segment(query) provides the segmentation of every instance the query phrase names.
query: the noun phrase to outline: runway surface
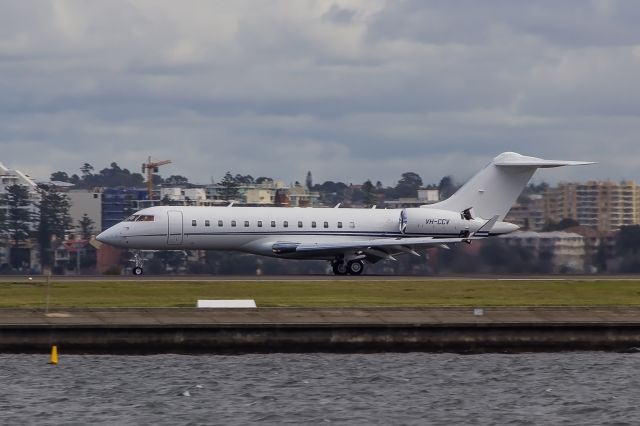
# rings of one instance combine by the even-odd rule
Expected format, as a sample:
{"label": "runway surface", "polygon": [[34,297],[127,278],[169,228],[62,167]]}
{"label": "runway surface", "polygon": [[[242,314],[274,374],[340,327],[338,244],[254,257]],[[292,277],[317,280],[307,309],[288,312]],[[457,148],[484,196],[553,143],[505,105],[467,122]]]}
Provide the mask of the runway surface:
{"label": "runway surface", "polygon": [[[90,282],[126,281],[141,282],[155,282],[159,281],[174,282],[205,282],[209,281],[228,282],[244,282],[248,281],[271,282],[296,281],[307,282],[338,281],[413,281],[425,281],[423,282],[448,280],[461,281],[471,280],[484,281],[491,280],[506,281],[640,281],[640,274],[636,275],[530,275],[525,276],[517,275],[513,276],[497,275],[449,276],[405,276],[383,275],[342,276],[324,275],[297,275],[263,276],[248,275],[244,276],[226,275],[221,276],[199,275],[148,275],[140,276],[118,275],[114,276],[108,275],[57,275],[49,277],[52,282],[71,282],[75,281]],[[0,282],[27,282],[31,281],[42,282],[46,281],[46,276],[40,275],[25,276],[9,275],[0,277]]]}
{"label": "runway surface", "polygon": [[394,324],[429,324],[433,325],[460,324],[556,324],[579,323],[617,324],[621,323],[640,324],[640,307],[493,307],[480,309],[468,307],[379,308],[268,308],[234,309],[160,308],[88,308],[80,309],[58,308],[47,313],[42,309],[0,309],[0,327],[9,325],[120,326],[128,326],[207,325],[241,324],[246,325],[295,325],[331,325],[350,324],[371,325]]}

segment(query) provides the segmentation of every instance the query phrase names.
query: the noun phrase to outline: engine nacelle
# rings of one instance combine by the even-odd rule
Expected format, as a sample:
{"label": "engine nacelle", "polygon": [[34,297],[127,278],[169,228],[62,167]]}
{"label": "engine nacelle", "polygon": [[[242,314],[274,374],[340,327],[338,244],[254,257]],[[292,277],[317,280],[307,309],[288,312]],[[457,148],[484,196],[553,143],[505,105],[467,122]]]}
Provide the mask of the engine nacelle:
{"label": "engine nacelle", "polygon": [[465,237],[479,228],[484,222],[472,218],[466,219],[464,214],[443,210],[424,208],[406,208],[401,211],[400,220],[400,231],[407,235],[418,235],[455,238],[458,237]]}

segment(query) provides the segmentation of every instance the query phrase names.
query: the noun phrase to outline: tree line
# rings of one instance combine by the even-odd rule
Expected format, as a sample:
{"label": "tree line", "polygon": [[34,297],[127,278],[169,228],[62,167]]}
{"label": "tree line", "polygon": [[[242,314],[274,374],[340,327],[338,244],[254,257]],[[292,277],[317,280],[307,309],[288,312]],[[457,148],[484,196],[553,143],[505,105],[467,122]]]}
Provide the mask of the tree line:
{"label": "tree line", "polygon": [[[6,187],[6,193],[1,196],[0,205],[4,207],[0,209],[0,231],[8,241],[11,248],[10,253],[9,265],[14,269],[19,269],[30,262],[28,250],[23,250],[24,243],[28,240],[36,241],[40,249],[40,262],[41,268],[52,266],[53,252],[52,242],[63,239],[65,235],[73,232],[73,225],[69,211],[71,206],[68,196],[57,189],[54,185],[40,184],[36,189],[38,196],[34,198],[27,187],[23,185],[16,184]],[[95,230],[93,221],[85,214],[79,221],[78,228],[82,238],[89,239]]]}
{"label": "tree line", "polygon": [[[423,187],[423,181],[419,174],[414,172],[408,172],[402,173],[400,178],[394,186],[385,186],[378,180],[374,183],[370,178],[361,184],[354,185],[329,180],[319,184],[314,184],[310,170],[306,176],[304,187],[311,191],[318,192],[321,197],[320,201],[326,205],[334,205],[342,202],[346,207],[352,204],[375,205],[385,200],[416,197],[418,188]],[[76,188],[87,189],[98,187],[144,187],[146,178],[140,173],[132,172],[126,168],[121,168],[117,163],[113,162],[109,166],[97,172],[92,165],[85,163],[79,169],[81,175],[59,171],[52,173],[49,179],[53,182],[63,182],[73,184]],[[274,183],[274,178],[263,176],[255,178],[251,175],[234,174],[228,170],[217,183],[221,188],[220,195],[223,200],[236,200],[239,196],[239,187],[243,185]],[[165,179],[154,173],[153,178],[154,185],[189,187],[202,186],[191,183],[188,178],[180,175],[172,175]],[[444,176],[436,187],[440,192],[441,198],[445,198],[452,194],[458,187],[451,176]],[[296,181],[293,186],[304,186],[300,182]]]}

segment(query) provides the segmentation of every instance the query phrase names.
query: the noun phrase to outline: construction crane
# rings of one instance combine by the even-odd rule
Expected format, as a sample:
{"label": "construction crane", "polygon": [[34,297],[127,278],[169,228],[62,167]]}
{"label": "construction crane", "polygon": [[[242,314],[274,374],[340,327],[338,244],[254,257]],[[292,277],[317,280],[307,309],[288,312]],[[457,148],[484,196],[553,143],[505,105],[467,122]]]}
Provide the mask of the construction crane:
{"label": "construction crane", "polygon": [[157,173],[159,166],[165,165],[171,163],[171,160],[164,160],[160,161],[152,162],[150,155],[147,162],[142,164],[142,173],[147,173],[147,182],[148,198],[151,202],[153,199],[153,173]]}

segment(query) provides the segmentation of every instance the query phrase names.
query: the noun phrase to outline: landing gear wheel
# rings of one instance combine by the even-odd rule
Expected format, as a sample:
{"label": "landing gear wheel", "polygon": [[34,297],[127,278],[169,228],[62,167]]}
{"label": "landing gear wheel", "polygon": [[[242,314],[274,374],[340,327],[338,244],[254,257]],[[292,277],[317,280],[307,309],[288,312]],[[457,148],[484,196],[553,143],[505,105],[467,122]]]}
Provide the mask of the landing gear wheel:
{"label": "landing gear wheel", "polygon": [[133,275],[138,276],[143,274],[143,268],[141,267],[134,267],[132,273],[133,271]]}
{"label": "landing gear wheel", "polygon": [[360,260],[353,260],[355,261],[350,261],[347,266],[349,274],[354,275],[359,275],[363,272],[364,268],[364,263]]}
{"label": "landing gear wheel", "polygon": [[343,262],[337,262],[332,265],[333,271],[335,275],[346,275],[348,271],[347,269],[347,265]]}

